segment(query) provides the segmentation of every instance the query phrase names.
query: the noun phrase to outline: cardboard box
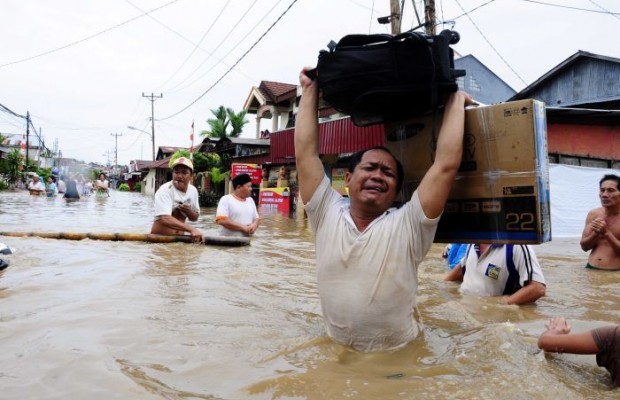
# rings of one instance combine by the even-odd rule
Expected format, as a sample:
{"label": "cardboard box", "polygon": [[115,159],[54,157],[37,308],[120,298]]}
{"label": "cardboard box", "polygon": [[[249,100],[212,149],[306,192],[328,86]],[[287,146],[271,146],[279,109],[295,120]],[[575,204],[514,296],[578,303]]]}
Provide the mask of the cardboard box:
{"label": "cardboard box", "polygon": [[[546,118],[544,103],[534,100],[522,100],[495,105],[466,109],[464,145],[462,161],[438,227],[435,242],[490,243],[521,243],[536,244],[551,240]],[[402,163],[405,171],[403,194],[407,201],[434,160],[435,145],[442,119],[442,114],[404,122],[386,125],[387,146]]]}

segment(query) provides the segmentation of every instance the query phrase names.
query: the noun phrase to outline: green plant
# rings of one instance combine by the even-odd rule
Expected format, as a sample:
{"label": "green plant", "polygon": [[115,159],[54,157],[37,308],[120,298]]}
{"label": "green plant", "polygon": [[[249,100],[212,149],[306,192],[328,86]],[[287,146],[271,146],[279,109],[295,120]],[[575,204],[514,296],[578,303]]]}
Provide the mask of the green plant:
{"label": "green plant", "polygon": [[[238,137],[242,132],[243,126],[250,122],[246,118],[246,111],[241,111],[236,114],[232,108],[227,108],[222,105],[216,109],[210,109],[211,112],[215,118],[206,119],[210,129],[201,132],[201,135],[215,138]],[[228,131],[229,125],[232,129],[229,133]]]}
{"label": "green plant", "polygon": [[9,186],[9,185],[8,181],[4,179],[0,179],[0,190],[8,190]]}
{"label": "green plant", "polygon": [[22,165],[24,157],[21,153],[19,149],[14,149],[9,152],[7,159],[7,172],[9,176],[9,182],[12,184],[16,183],[21,177],[22,175],[21,171],[23,167]]}
{"label": "green plant", "polygon": [[130,186],[126,183],[123,183],[119,185],[117,189],[118,191],[127,192],[130,190],[129,187]]}
{"label": "green plant", "polygon": [[102,170],[94,169],[95,170],[90,170],[90,172],[91,180],[94,181],[98,180],[100,176],[103,172]]}
{"label": "green plant", "polygon": [[141,184],[142,183],[138,182],[134,184],[133,189],[134,192],[141,192]]}
{"label": "green plant", "polygon": [[209,171],[214,167],[221,167],[221,159],[219,155],[215,153],[201,153],[195,153],[193,156],[194,172],[197,173]]}
{"label": "green plant", "polygon": [[171,167],[174,162],[175,161],[179,158],[181,157],[190,158],[190,151],[188,150],[177,150],[172,156],[169,162],[169,167]]}
{"label": "green plant", "polygon": [[213,167],[209,173],[209,175],[211,179],[213,191],[217,193],[221,191],[218,190],[221,182],[224,181],[228,173],[222,173],[219,167]]}

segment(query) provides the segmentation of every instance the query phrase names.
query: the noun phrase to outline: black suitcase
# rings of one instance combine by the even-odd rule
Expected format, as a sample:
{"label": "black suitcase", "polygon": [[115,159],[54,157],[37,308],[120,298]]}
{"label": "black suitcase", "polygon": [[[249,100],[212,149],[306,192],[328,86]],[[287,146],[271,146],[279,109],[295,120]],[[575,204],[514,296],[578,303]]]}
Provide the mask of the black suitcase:
{"label": "black suitcase", "polygon": [[363,35],[347,35],[337,43],[331,42],[328,50],[320,50],[316,72],[319,87],[324,100],[340,112],[350,115],[355,125],[362,126],[399,121],[426,114],[436,110],[443,105],[445,95],[454,92],[458,89],[456,78],[464,76],[465,70],[454,70],[454,54],[449,44],[456,44],[460,39],[457,32],[445,30],[437,35],[432,36],[419,32],[409,31],[396,36],[387,34]]}

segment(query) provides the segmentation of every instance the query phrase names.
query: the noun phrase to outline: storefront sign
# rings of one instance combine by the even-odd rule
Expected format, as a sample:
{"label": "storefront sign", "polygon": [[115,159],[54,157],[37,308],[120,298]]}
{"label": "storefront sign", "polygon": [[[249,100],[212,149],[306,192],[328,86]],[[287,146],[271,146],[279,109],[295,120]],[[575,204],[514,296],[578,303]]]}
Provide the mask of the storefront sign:
{"label": "storefront sign", "polygon": [[275,210],[287,214],[290,212],[290,191],[289,187],[280,187],[276,188],[260,188],[259,205],[261,212],[264,210]]}
{"label": "storefront sign", "polygon": [[260,184],[262,181],[262,169],[256,164],[249,164],[233,163],[231,169],[231,178],[235,178],[237,176],[241,174],[249,174],[252,180],[252,184]]}

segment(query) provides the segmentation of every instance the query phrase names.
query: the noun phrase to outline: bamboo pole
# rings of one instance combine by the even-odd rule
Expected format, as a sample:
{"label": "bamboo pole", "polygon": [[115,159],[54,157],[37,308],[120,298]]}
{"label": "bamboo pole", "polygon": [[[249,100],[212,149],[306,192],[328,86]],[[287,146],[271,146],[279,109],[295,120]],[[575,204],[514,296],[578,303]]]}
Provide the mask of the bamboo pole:
{"label": "bamboo pole", "polygon": [[[52,239],[79,240],[88,239],[95,240],[118,241],[139,241],[151,243],[174,243],[178,242],[187,243],[192,243],[192,236],[180,235],[163,235],[151,234],[129,233],[90,233],[68,232],[0,232],[0,236],[17,237],[36,237]],[[233,246],[235,247],[249,245],[251,240],[246,237],[231,237],[209,236],[203,236],[203,244],[208,245]]]}

